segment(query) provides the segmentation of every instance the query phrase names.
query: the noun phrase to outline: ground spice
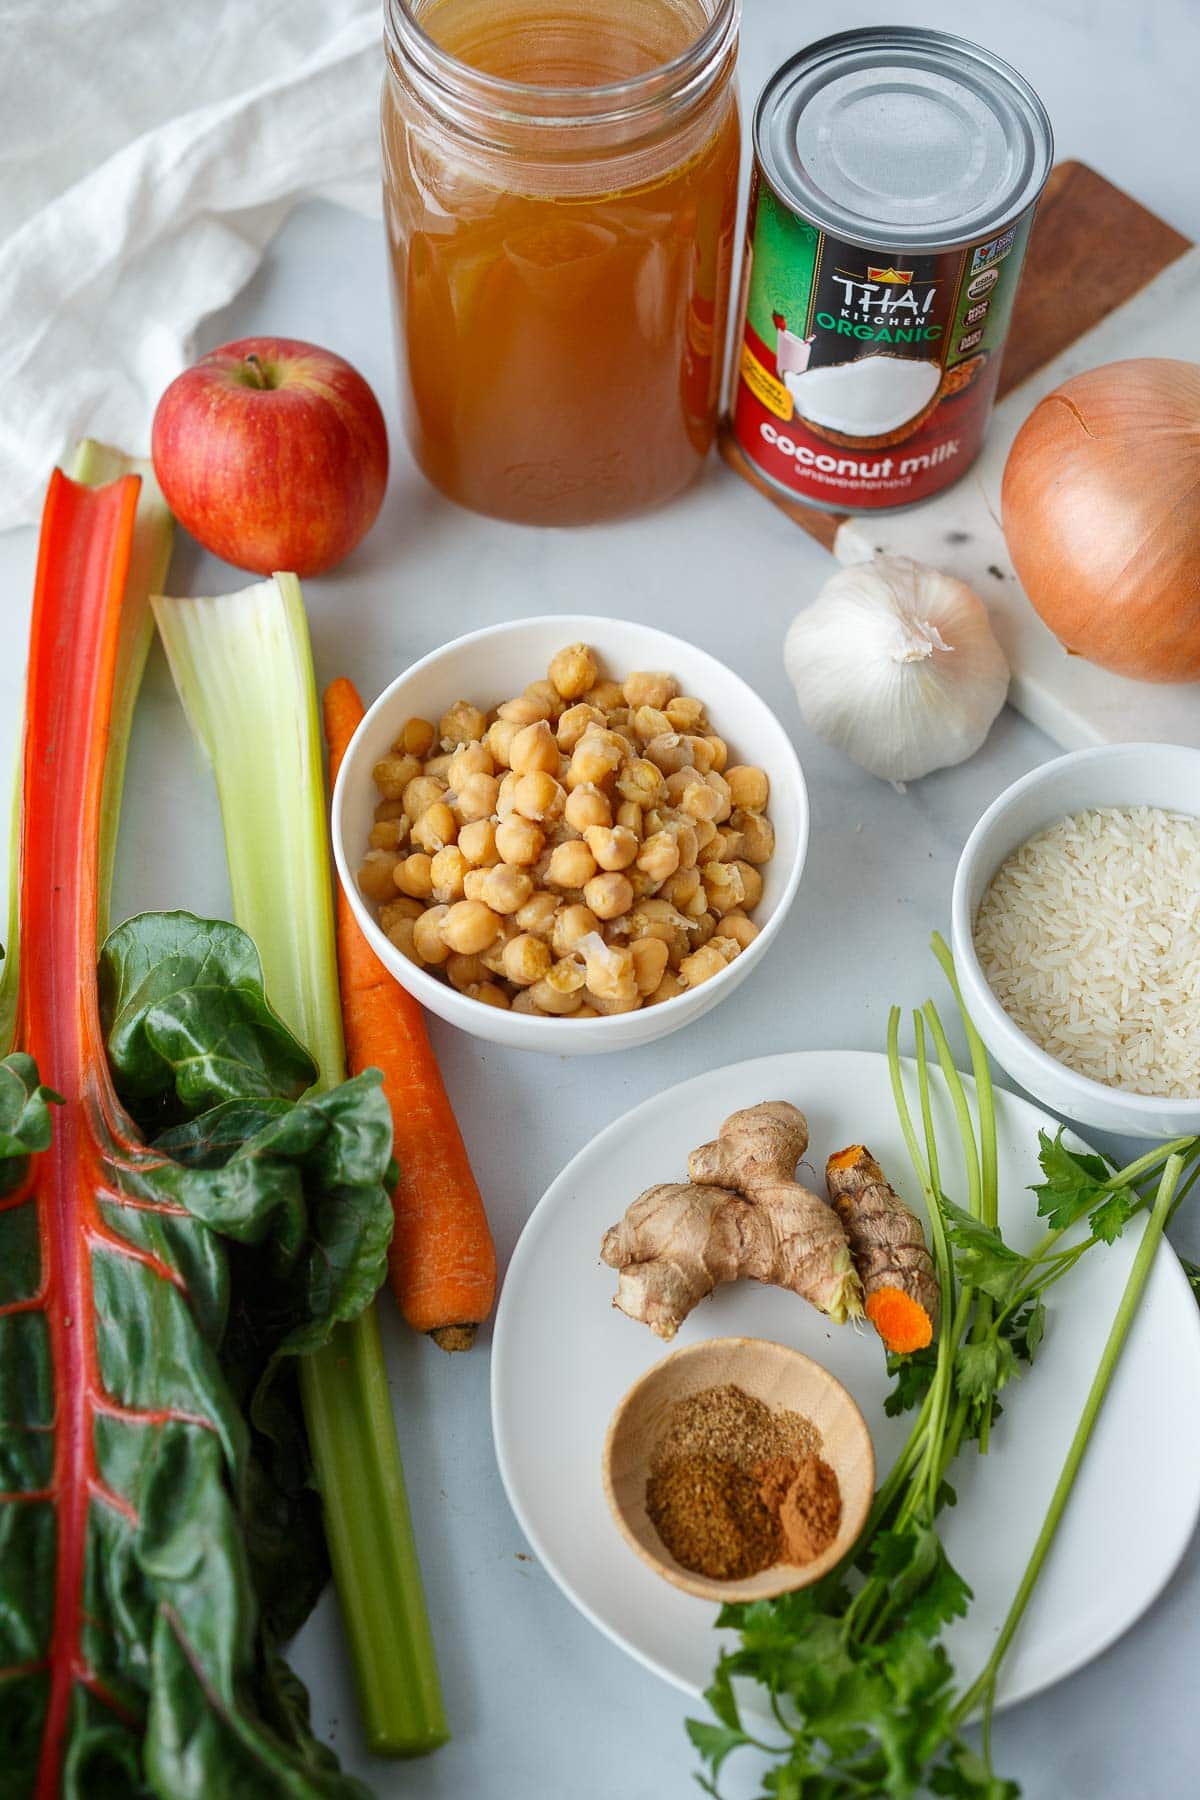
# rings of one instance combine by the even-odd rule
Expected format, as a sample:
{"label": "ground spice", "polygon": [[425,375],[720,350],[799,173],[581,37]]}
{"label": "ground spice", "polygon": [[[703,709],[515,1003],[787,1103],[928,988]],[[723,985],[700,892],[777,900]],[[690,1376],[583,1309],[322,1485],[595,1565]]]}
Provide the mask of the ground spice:
{"label": "ground spice", "polygon": [[678,1458],[649,1476],[646,1492],[647,1513],[664,1545],[682,1567],[715,1580],[728,1581],[746,1579],[780,1560],[783,1544],[781,1525],[762,1501],[754,1477],[729,1460],[702,1453]]}
{"label": "ground spice", "polygon": [[789,1411],[776,1411],[732,1383],[703,1389],[679,1399],[670,1409],[664,1433],[658,1441],[650,1463],[654,1472],[685,1456],[704,1454],[725,1460],[750,1473],[760,1463],[779,1457],[801,1458],[818,1454],[822,1446],[820,1434],[805,1416]]}
{"label": "ground spice", "polygon": [[777,1457],[762,1462],[755,1471],[759,1498],[776,1521],[781,1533],[783,1546],[780,1560],[802,1566],[823,1553],[837,1536],[841,1518],[841,1494],[836,1472],[819,1456],[809,1455],[798,1458]]}

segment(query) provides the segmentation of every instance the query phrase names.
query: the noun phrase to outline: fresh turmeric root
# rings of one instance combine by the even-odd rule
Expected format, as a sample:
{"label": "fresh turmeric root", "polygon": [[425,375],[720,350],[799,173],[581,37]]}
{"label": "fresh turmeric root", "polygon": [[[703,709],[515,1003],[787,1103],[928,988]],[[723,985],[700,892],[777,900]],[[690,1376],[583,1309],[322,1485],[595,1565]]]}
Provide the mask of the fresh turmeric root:
{"label": "fresh turmeric root", "polygon": [[808,1136],[804,1116],[786,1102],[772,1102],[731,1115],[715,1143],[701,1147],[689,1159],[690,1183],[653,1186],[631,1204],[622,1220],[604,1235],[601,1259],[620,1274],[614,1305],[665,1339],[671,1339],[695,1305],[722,1283],[744,1276],[797,1293],[838,1323],[863,1314],[862,1290],[845,1233],[831,1205],[791,1178]]}
{"label": "fresh turmeric root", "polygon": [[906,1355],[931,1343],[939,1307],[939,1286],[920,1222],[887,1181],[881,1168],[864,1145],[854,1144],[829,1157],[825,1171],[828,1191],[845,1231],[866,1297],[866,1312],[888,1351]]}

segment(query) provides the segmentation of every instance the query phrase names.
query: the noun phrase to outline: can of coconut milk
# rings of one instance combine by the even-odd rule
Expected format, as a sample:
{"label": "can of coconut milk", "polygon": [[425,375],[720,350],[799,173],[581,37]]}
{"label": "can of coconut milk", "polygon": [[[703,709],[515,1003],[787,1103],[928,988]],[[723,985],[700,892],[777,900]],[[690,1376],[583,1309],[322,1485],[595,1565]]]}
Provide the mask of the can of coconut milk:
{"label": "can of coconut milk", "polygon": [[810,46],[781,67],[760,95],[754,122],[755,157],[742,281],[742,335],[733,373],[732,436],[757,474],[787,499],[844,512],[904,506],[937,493],[963,475],[982,446],[1033,211],[1052,164],[1052,129],[1041,101],[1016,70],[977,45],[933,30],[880,27],[837,34]]}

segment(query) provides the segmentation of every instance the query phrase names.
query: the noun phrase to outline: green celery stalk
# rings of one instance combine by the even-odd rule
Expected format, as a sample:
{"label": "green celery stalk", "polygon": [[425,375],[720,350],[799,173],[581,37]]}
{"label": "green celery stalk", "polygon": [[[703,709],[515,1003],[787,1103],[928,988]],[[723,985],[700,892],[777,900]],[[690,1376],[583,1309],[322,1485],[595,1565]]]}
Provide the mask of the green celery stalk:
{"label": "green celery stalk", "polygon": [[[272,1004],[316,1059],[323,1088],[345,1079],[318,707],[307,621],[296,576],[280,574],[236,593],[205,599],[153,597],[155,618],[189,723],[213,766],[221,809],[235,921],[255,939]],[[448,1731],[390,1403],[376,1313],[373,1309],[339,1326],[327,1348],[301,1361],[302,1394],[334,1573],[353,1660],[368,1744],[379,1755],[422,1755],[447,1740]]]}

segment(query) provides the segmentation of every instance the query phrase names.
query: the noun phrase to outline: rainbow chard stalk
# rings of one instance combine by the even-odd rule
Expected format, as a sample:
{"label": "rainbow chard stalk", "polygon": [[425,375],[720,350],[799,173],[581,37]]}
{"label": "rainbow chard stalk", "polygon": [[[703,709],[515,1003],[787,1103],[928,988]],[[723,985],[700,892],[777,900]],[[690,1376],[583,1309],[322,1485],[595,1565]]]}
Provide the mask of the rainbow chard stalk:
{"label": "rainbow chard stalk", "polygon": [[311,1735],[303,1693],[274,1648],[303,1618],[325,1579],[323,1542],[311,1492],[296,1390],[297,1359],[328,1342],[334,1321],[366,1306],[384,1271],[391,1117],[371,1076],[309,1098],[317,1066],[266,1003],[256,948],[236,927],[179,914],[139,916],[109,936],[97,972],[97,930],[118,794],[110,782],[111,733],[127,734],[143,639],[123,609],[136,602],[139,483],[132,475],[93,489],[55,473],[45,506],[31,634],[18,877],[21,954],[15,989],[16,1052],[0,1068],[0,1585],[0,1789],[42,1800],[85,1800],[102,1791],[193,1800],[235,1791],[276,1800],[346,1800],[363,1794]]}

